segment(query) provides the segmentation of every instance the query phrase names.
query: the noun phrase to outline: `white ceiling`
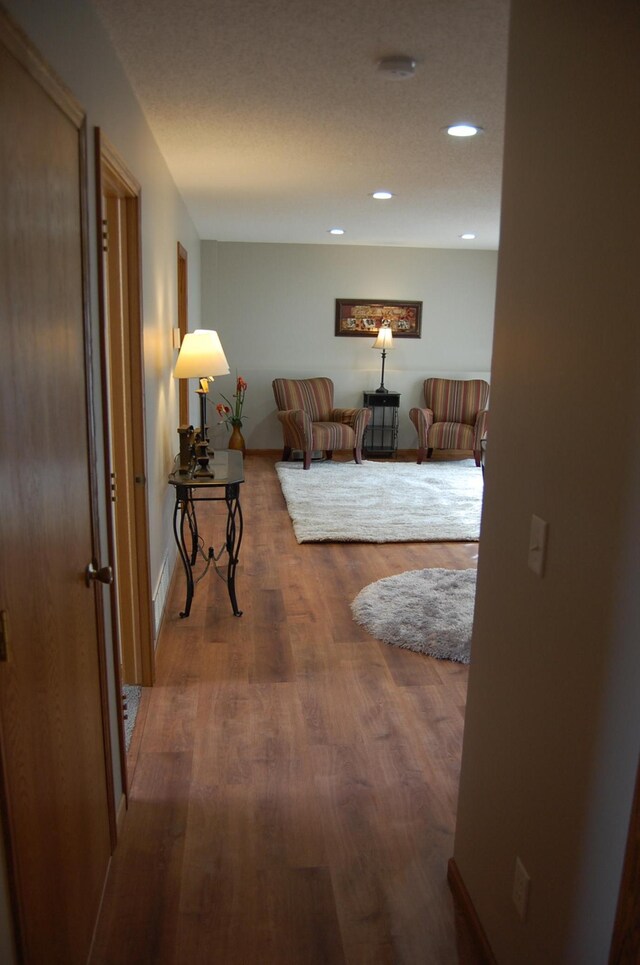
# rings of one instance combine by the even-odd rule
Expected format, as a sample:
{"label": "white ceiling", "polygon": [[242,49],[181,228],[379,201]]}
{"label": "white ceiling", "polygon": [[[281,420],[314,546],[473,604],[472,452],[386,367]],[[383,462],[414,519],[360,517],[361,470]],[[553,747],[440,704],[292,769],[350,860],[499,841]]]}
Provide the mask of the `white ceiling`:
{"label": "white ceiling", "polygon": [[[508,0],[93,0],[114,44],[166,161],[202,238],[215,240],[495,249],[498,242],[508,17]],[[414,77],[403,81],[389,80],[376,69],[382,56],[409,54],[417,63]],[[469,139],[451,138],[441,129],[462,119],[482,126],[484,134]],[[382,187],[395,193],[392,201],[374,201],[369,195]],[[333,225],[345,228],[345,236],[336,239],[327,233]],[[461,241],[459,235],[470,230],[477,235],[476,241]]]}

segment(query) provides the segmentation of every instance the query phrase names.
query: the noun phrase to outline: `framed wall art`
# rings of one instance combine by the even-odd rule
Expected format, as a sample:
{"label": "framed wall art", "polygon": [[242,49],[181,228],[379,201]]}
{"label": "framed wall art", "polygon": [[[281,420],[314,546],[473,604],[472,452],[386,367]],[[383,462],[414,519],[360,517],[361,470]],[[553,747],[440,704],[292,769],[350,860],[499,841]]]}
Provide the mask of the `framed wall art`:
{"label": "framed wall art", "polygon": [[392,330],[394,337],[421,338],[422,301],[401,301],[358,299],[336,299],[335,318],[335,336],[362,336],[367,337],[376,336],[382,324],[386,322]]}

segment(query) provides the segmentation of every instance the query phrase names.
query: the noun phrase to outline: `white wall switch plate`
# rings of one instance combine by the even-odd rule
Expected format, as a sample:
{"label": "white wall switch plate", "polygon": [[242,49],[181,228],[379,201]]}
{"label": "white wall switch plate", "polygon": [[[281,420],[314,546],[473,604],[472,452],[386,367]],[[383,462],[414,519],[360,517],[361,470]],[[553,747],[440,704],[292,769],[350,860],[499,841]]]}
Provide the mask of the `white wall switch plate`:
{"label": "white wall switch plate", "polygon": [[536,515],[532,515],[531,520],[528,559],[528,566],[537,576],[542,577],[544,572],[548,531],[548,523]]}

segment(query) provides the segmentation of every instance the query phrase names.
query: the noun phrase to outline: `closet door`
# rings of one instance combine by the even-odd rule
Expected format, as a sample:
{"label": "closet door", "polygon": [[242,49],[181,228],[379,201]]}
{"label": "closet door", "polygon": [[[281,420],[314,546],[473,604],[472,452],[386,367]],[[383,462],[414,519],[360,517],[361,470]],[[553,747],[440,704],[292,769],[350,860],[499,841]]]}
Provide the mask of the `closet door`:
{"label": "closet door", "polygon": [[0,227],[2,347],[0,351],[0,472],[2,500],[0,515],[0,797],[18,954],[27,963],[84,963],[87,959],[110,855],[113,812],[100,594],[104,590],[86,568],[99,569],[90,409],[87,375],[84,225],[84,130],[82,113],[13,25],[0,14]]}

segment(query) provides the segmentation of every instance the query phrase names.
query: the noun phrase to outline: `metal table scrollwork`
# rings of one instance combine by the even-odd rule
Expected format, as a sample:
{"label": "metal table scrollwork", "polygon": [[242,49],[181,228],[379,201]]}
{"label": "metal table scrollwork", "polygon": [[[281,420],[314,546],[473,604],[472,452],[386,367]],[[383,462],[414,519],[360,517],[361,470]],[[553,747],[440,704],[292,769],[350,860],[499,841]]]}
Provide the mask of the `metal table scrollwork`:
{"label": "metal table scrollwork", "polygon": [[[187,589],[185,608],[180,614],[181,619],[189,616],[196,584],[204,577],[212,561],[217,572],[226,582],[234,616],[241,616],[242,612],[238,607],[235,586],[235,577],[243,531],[243,520],[240,502],[240,485],[244,482],[242,453],[235,451],[226,450],[214,454],[210,464],[213,475],[199,475],[195,473],[177,470],[169,474],[168,483],[175,487],[176,495],[173,520],[173,531],[186,576]],[[217,554],[211,545],[206,550],[198,529],[196,503],[205,501],[225,501],[227,509],[225,540]],[[227,554],[226,577],[221,571],[217,563],[225,550]],[[204,569],[194,578],[194,571],[199,555],[204,561]]]}

